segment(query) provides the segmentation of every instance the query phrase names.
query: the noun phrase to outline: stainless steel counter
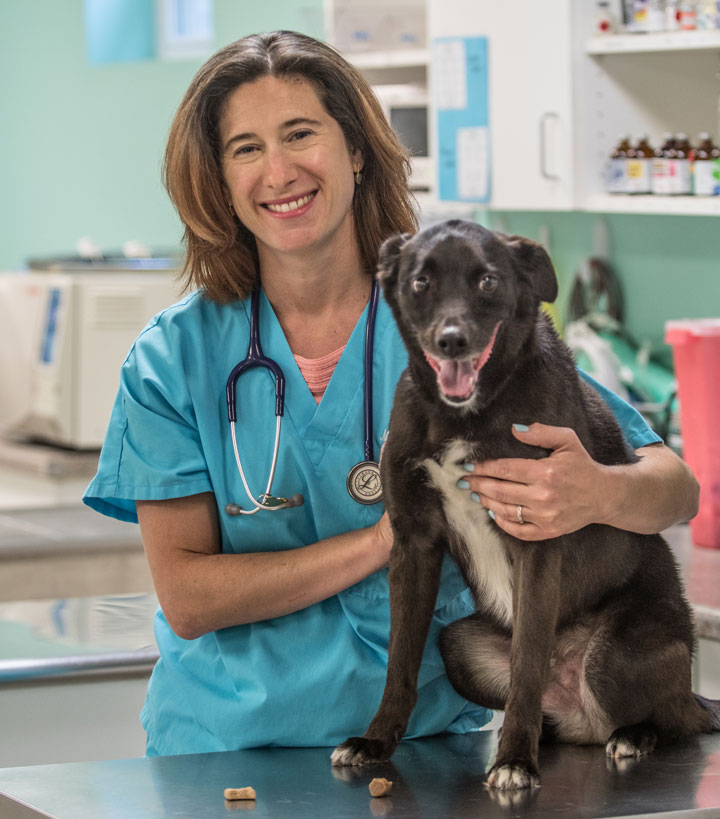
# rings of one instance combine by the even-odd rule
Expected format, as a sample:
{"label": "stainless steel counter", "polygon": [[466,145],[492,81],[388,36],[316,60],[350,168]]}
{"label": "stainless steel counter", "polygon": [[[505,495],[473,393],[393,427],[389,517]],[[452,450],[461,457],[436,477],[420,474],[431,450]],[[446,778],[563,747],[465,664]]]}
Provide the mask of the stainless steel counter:
{"label": "stainless steel counter", "polygon": [[[375,816],[438,819],[509,819],[513,817],[563,817],[570,819],[605,817],[720,817],[720,734],[698,737],[658,751],[644,759],[617,763],[607,760],[601,747],[544,746],[541,750],[541,788],[509,795],[489,793],[484,787],[485,773],[498,747],[495,731],[459,736],[445,735],[401,744],[390,763],[363,769],[332,769],[329,760],[330,749],[267,749],[211,754],[16,768],[0,771],[0,818],[23,819],[46,815],[63,819],[150,819],[157,817],[225,818],[230,810],[250,811],[256,819],[357,819]],[[225,787],[253,786],[258,794],[255,802],[225,802],[223,795]],[[371,799],[367,784],[378,775],[394,781],[389,797]]]}

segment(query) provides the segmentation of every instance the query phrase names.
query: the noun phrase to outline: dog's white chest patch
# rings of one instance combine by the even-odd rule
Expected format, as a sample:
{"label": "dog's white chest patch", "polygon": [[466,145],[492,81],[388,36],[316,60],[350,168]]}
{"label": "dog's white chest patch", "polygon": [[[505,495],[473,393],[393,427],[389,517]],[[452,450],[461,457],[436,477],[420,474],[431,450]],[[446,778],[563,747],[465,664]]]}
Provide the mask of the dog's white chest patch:
{"label": "dog's white chest patch", "polygon": [[512,622],[512,588],[511,573],[505,551],[495,526],[490,520],[486,508],[471,499],[469,491],[458,489],[457,481],[468,476],[462,465],[469,460],[470,447],[467,442],[459,439],[450,443],[446,448],[439,463],[432,459],[427,459],[422,463],[429,475],[432,485],[439,490],[442,496],[445,515],[456,536],[464,543],[472,577],[471,582],[478,596],[500,621],[509,626]]}

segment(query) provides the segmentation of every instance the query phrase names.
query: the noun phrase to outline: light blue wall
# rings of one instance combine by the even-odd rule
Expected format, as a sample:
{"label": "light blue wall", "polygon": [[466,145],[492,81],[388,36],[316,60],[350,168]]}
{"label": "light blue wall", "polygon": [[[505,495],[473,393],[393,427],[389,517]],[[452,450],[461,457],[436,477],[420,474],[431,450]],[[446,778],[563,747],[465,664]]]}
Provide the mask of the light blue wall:
{"label": "light blue wall", "polygon": [[[162,62],[154,60],[91,66],[86,59],[83,0],[0,0],[0,270],[18,269],[28,257],[75,252],[75,241],[87,235],[107,249],[118,249],[126,239],[138,239],[157,249],[178,247],[182,229],[160,182],[161,155],[172,115],[200,61]],[[322,0],[214,0],[217,48],[249,32],[291,27],[320,37]]]}

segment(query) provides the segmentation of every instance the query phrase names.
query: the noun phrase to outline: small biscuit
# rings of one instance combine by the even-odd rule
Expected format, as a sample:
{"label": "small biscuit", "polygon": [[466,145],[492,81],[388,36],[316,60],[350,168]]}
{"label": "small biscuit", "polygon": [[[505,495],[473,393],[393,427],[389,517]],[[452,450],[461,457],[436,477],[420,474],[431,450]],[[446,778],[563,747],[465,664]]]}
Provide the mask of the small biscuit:
{"label": "small biscuit", "polygon": [[226,800],[256,800],[256,792],[254,788],[250,787],[243,787],[241,788],[226,788],[224,791],[224,796]]}
{"label": "small biscuit", "polygon": [[376,797],[381,797],[386,795],[390,792],[393,782],[384,778],[375,778],[370,781],[369,788],[371,796]]}

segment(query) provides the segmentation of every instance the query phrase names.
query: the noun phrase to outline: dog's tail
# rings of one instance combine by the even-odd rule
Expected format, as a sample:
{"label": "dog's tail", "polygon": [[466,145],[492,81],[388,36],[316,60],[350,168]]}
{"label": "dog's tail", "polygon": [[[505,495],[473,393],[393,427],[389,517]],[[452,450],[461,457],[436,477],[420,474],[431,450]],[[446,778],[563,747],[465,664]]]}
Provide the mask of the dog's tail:
{"label": "dog's tail", "polygon": [[693,694],[695,700],[704,713],[704,726],[702,730],[707,733],[720,731],[720,701],[708,699],[697,694]]}

